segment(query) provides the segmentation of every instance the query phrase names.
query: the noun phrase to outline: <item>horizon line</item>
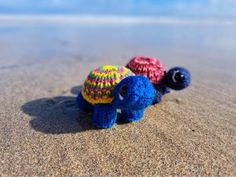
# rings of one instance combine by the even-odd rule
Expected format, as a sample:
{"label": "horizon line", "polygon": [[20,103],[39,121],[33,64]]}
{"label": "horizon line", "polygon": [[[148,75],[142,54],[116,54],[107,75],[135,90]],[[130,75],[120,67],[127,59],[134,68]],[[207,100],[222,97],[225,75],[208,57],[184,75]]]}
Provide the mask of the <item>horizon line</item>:
{"label": "horizon line", "polygon": [[236,19],[228,18],[210,18],[212,17],[206,18],[200,17],[196,18],[188,17],[178,17],[162,16],[158,17],[152,16],[136,16],[106,15],[69,15],[59,14],[45,15],[39,14],[35,15],[35,14],[22,15],[16,14],[18,15],[8,14],[0,14],[0,23],[5,22],[10,23],[8,22],[21,23],[53,23],[58,24],[62,23],[71,24],[208,24],[212,25],[217,24],[226,25],[224,24],[231,25],[236,25]]}

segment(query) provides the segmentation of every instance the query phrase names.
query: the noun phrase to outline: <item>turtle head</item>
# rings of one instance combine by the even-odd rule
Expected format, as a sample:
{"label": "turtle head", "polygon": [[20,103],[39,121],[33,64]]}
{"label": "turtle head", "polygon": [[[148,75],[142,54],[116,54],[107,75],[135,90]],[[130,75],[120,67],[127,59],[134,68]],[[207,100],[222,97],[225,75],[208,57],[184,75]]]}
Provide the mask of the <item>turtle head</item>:
{"label": "turtle head", "polygon": [[118,83],[114,89],[113,94],[114,98],[112,103],[115,108],[120,109],[133,109],[131,110],[143,109],[147,107],[152,104],[155,99],[155,90],[153,86],[147,77],[141,76],[129,76],[124,79],[119,83]]}
{"label": "turtle head", "polygon": [[168,87],[175,90],[181,90],[187,87],[191,84],[191,75],[189,71],[185,68],[181,67],[175,67],[171,69],[166,73],[166,75],[164,81],[167,87]]}

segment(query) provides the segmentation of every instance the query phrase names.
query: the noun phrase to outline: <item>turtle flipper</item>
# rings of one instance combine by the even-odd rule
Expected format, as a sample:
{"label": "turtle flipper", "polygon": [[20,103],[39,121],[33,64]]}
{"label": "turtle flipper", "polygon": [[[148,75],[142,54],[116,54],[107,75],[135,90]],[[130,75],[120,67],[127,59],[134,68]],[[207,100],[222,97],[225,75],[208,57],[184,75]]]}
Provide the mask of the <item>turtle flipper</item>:
{"label": "turtle flipper", "polygon": [[79,93],[77,97],[77,103],[78,105],[80,110],[86,112],[92,112],[94,107],[93,105],[86,101],[83,97],[81,93]]}
{"label": "turtle flipper", "polygon": [[161,102],[162,101],[162,97],[166,94],[170,92],[170,89],[167,87],[160,84],[159,85],[155,85],[156,93],[155,92],[155,97],[153,102],[153,106],[154,105]]}
{"label": "turtle flipper", "polygon": [[127,122],[129,122],[138,121],[142,119],[144,114],[145,109],[141,109],[139,110],[121,110],[121,120]]}
{"label": "turtle flipper", "polygon": [[154,86],[156,90],[157,91],[163,95],[167,94],[171,92],[171,89],[165,85],[163,84],[158,84],[154,85]]}
{"label": "turtle flipper", "polygon": [[117,117],[117,113],[116,109],[115,109],[110,105],[112,104],[99,104],[94,107],[94,111],[92,117],[92,121],[94,125],[100,128],[110,128],[115,124]]}

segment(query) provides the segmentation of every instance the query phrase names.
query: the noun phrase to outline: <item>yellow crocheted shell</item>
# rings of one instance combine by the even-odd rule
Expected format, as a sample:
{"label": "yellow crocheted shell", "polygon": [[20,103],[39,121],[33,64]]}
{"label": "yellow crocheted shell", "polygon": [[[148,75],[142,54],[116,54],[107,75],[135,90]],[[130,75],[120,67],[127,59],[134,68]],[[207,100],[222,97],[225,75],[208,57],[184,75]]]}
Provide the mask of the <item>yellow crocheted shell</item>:
{"label": "yellow crocheted shell", "polygon": [[119,67],[121,66],[104,65],[90,72],[90,73],[84,83],[84,88],[83,86],[82,92],[83,98],[92,104],[107,103],[111,103],[113,99],[113,97],[112,92],[115,86],[123,79],[129,76],[135,75],[129,70],[129,69],[123,66]]}

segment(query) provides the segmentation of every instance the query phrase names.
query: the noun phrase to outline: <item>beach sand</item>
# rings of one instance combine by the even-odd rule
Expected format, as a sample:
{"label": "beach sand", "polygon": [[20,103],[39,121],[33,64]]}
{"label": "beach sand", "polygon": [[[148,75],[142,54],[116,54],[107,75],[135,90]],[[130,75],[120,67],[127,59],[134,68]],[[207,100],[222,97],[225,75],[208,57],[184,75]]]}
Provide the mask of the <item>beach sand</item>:
{"label": "beach sand", "polygon": [[[150,176],[184,175],[191,176],[236,176],[236,71],[236,26],[210,25],[144,25],[125,25],[121,26],[97,25],[12,25],[0,26],[0,125],[0,176],[135,176],[139,175]],[[128,124],[117,124],[111,129],[99,130],[92,126],[89,119],[90,115],[80,113],[75,103],[75,98],[90,70],[100,65],[109,64],[125,65],[131,57],[139,54],[159,57],[162,62],[168,68],[178,65],[187,67],[192,73],[193,81],[191,87],[183,91],[177,92],[172,92],[165,97],[161,104],[148,108],[142,121]]]}

